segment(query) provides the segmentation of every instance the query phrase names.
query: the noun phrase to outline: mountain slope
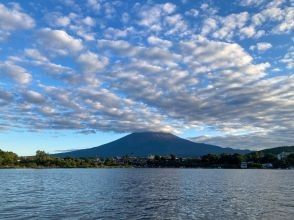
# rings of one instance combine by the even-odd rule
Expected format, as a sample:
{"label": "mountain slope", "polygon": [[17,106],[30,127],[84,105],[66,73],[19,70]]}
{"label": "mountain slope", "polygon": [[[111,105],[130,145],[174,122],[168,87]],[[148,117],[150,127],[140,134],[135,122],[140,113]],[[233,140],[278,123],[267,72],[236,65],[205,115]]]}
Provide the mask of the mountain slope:
{"label": "mountain slope", "polygon": [[222,148],[217,146],[200,143],[197,143],[181,138],[169,133],[155,132],[140,132],[138,133],[133,133],[112,142],[97,147],[69,152],[64,153],[56,154],[56,156],[64,157],[68,156],[73,157],[106,157],[123,156],[127,155],[132,156],[138,156],[145,157],[151,155],[168,155],[173,154],[182,157],[194,157],[204,155],[210,153],[216,154],[225,153],[241,153],[243,154],[251,152],[247,150],[237,150],[230,148]]}
{"label": "mountain slope", "polygon": [[294,146],[281,146],[283,147],[278,147],[267,149],[261,150],[261,152],[265,153],[276,154],[280,154],[282,152],[294,152]]}

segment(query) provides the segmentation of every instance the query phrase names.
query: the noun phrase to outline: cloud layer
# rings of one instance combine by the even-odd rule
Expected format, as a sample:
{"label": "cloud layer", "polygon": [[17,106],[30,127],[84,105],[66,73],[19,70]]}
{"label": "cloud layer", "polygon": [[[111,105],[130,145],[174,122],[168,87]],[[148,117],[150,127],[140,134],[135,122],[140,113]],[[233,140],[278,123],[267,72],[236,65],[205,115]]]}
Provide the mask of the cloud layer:
{"label": "cloud layer", "polygon": [[[294,26],[291,17],[293,9],[288,1],[275,0],[270,2],[253,0],[241,1],[239,5],[230,6],[236,11],[228,12],[219,5],[210,5],[203,2],[187,6],[185,2],[176,4],[168,2],[160,4],[151,3],[113,2],[88,0],[87,4],[79,5],[73,1],[67,1],[55,8],[50,8],[41,18],[37,13],[38,7],[50,7],[45,4],[38,5],[33,0],[31,5],[35,5],[35,9],[29,13],[19,4],[14,3],[0,4],[0,40],[2,44],[0,52],[0,129],[13,130],[74,130],[81,133],[92,133],[96,131],[135,132],[136,131],[161,131],[181,133],[187,130],[214,130],[219,135],[192,137],[193,140],[231,147],[252,148],[293,144],[294,124],[294,89],[293,64],[293,47],[288,46]],[[26,37],[27,41],[20,44],[22,35]],[[281,43],[277,42],[276,38],[282,38]]]}

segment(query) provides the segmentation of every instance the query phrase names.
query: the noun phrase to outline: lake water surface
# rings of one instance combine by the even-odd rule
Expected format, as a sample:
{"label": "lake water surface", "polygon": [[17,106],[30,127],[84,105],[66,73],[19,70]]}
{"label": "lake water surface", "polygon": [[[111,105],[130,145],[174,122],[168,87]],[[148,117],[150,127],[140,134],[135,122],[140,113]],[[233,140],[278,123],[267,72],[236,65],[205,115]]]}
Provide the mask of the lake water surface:
{"label": "lake water surface", "polygon": [[222,219],[227,220],[234,219],[293,219],[294,213],[294,170],[235,170],[213,169],[12,169],[10,170],[0,170],[0,219],[112,219]]}

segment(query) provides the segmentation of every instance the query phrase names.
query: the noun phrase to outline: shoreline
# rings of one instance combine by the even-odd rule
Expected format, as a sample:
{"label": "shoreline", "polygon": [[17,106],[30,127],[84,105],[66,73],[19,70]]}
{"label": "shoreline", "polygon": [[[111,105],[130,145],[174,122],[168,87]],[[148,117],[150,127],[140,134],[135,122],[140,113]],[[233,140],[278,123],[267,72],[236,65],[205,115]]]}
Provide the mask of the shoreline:
{"label": "shoreline", "polygon": [[143,167],[123,166],[112,166],[114,167],[109,166],[106,166],[102,167],[0,167],[0,170],[13,170],[20,169],[18,170],[32,169],[36,170],[49,169],[201,169],[205,170],[209,169],[218,170],[294,170],[294,168],[224,168],[204,167]]}

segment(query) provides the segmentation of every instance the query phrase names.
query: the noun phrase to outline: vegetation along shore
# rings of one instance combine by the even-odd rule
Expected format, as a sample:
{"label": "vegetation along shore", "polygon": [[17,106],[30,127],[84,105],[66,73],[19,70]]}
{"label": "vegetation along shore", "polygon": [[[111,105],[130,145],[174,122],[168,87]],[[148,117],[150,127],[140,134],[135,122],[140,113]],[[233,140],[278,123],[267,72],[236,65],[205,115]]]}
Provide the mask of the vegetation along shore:
{"label": "vegetation along shore", "polygon": [[209,154],[199,157],[182,158],[175,155],[162,156],[156,155],[151,155],[145,158],[141,157],[127,156],[120,157],[102,158],[97,157],[93,158],[79,158],[65,157],[63,158],[50,155],[43,151],[38,150],[34,156],[19,156],[12,152],[7,152],[0,150],[0,168],[92,168],[115,167],[128,167],[157,168],[161,167],[174,168],[264,168],[283,169],[294,168],[294,158],[293,147],[286,147],[284,148],[275,148],[272,150],[259,151],[253,152],[243,155],[235,153],[233,154]]}

